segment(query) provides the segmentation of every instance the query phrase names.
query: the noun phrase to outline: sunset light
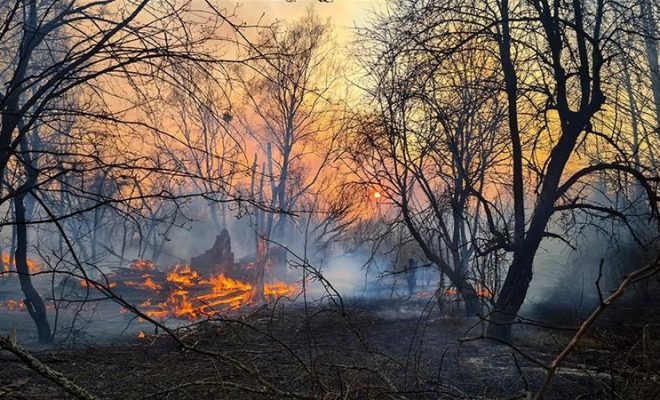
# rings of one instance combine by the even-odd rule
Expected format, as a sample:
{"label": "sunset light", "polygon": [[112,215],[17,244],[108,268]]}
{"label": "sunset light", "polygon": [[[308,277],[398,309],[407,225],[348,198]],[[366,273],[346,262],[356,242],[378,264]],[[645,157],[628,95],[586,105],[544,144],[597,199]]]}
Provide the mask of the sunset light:
{"label": "sunset light", "polygon": [[660,386],[660,0],[29,0],[4,0],[0,10],[0,399],[298,399],[433,400],[474,399],[658,399]]}

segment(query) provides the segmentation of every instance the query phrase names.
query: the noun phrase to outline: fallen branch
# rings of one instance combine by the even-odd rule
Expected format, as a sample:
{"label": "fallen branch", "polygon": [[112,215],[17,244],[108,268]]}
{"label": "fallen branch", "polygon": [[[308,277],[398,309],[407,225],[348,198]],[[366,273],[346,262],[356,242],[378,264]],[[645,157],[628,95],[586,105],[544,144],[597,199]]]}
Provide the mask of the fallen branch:
{"label": "fallen branch", "polygon": [[30,368],[62,388],[68,393],[78,399],[85,400],[99,400],[99,398],[89,392],[85,389],[76,384],[59,372],[51,368],[36,358],[20,345],[16,344],[14,340],[10,337],[6,337],[0,336],[0,348],[9,351],[15,355],[25,364]]}

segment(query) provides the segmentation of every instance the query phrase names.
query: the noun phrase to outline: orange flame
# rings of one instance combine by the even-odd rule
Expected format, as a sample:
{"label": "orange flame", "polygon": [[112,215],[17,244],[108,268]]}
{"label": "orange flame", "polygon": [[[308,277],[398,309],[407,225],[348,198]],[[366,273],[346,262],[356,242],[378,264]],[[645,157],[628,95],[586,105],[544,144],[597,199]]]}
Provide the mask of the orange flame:
{"label": "orange flame", "polygon": [[[0,301],[0,309],[5,309],[8,311],[22,311],[26,309],[25,303],[23,300],[9,299],[5,301]],[[50,310],[53,308],[53,304],[50,302],[46,302],[45,305],[46,310]]]}
{"label": "orange flame", "polygon": [[483,298],[490,298],[494,297],[494,295],[492,291],[488,288],[483,286],[479,286],[478,288],[477,286],[477,296]]}
{"label": "orange flame", "polygon": [[201,279],[199,274],[197,271],[193,270],[191,266],[187,265],[176,265],[171,272],[167,274],[167,281],[171,282],[180,286],[190,287],[198,283]]}
{"label": "orange flame", "polygon": [[25,304],[24,302],[19,300],[10,299],[6,301],[6,308],[10,311],[15,311],[25,309]]}
{"label": "orange flame", "polygon": [[[13,271],[15,271],[15,262],[12,262],[14,257],[10,257],[10,254],[6,253],[2,253],[2,267],[0,270],[0,278],[6,277],[10,271],[9,265],[13,263],[14,265]],[[36,261],[28,258],[27,260],[28,268],[29,273],[36,273],[42,271]]]}
{"label": "orange flame", "polygon": [[[201,279],[200,274],[189,266],[176,266],[167,276],[167,281],[175,286],[170,292],[166,301],[158,304],[155,309],[147,310],[146,314],[153,318],[163,318],[172,317],[192,320],[217,315],[224,312],[241,309],[240,307],[251,303],[252,284],[220,274],[207,279]],[[265,296],[271,299],[277,297],[293,295],[297,290],[296,285],[288,285],[282,282],[274,282],[265,285],[264,290]],[[146,301],[141,305],[148,309],[151,305],[151,301]]]}
{"label": "orange flame", "polygon": [[[90,287],[94,286],[88,281],[83,279],[79,281],[80,286],[84,288]],[[107,286],[109,287],[107,288],[114,288],[117,286],[117,282],[109,282]]]}
{"label": "orange flame", "polygon": [[[489,289],[486,287],[481,285],[477,285],[475,289],[477,296],[481,298],[492,298],[493,296],[493,292]],[[459,291],[454,287],[450,287],[445,290],[445,295],[449,297],[459,296]]]}
{"label": "orange flame", "polygon": [[152,260],[135,259],[130,263],[130,268],[136,270],[149,271],[153,271],[157,268],[156,267]]}

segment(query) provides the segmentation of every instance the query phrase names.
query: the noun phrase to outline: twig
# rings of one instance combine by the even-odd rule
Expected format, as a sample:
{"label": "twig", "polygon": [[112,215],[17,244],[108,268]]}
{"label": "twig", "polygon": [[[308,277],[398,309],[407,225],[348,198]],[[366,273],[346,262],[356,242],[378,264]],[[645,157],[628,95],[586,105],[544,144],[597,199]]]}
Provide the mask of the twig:
{"label": "twig", "polygon": [[566,347],[563,350],[551,363],[546,369],[546,377],[541,387],[535,396],[533,400],[543,400],[546,393],[554,377],[555,373],[562,363],[570,354],[573,351],[587,331],[603,311],[617,299],[622,296],[628,287],[637,282],[651,277],[660,271],[660,256],[655,261],[645,267],[637,270],[628,275],[614,292],[600,302],[599,306],[590,315],[580,327]]}

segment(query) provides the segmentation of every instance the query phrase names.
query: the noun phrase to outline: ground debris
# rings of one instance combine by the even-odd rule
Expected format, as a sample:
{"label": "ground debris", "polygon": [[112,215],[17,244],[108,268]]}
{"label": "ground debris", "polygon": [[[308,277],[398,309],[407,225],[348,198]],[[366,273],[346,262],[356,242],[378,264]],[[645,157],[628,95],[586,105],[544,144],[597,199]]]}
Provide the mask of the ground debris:
{"label": "ground debris", "polygon": [[[46,363],[55,363],[57,369],[99,397],[106,399],[166,398],[170,399],[213,398],[259,399],[303,397],[308,398],[411,398],[415,399],[496,398],[523,398],[526,391],[534,390],[542,381],[544,370],[523,359],[514,360],[512,348],[481,341],[462,343],[458,340],[474,322],[460,319],[420,318],[412,313],[402,313],[398,318],[381,312],[386,303],[372,305],[362,304],[341,311],[321,308],[304,309],[296,304],[276,309],[262,308],[245,318],[209,320],[185,331],[185,341],[206,352],[222,355],[215,357],[191,351],[182,351],[176,341],[164,335],[149,334],[147,338],[87,347],[62,348],[36,353]],[[627,365],[629,371],[634,361],[617,359],[619,352],[610,351],[604,343],[596,351],[580,350],[564,366],[553,384],[549,399],[575,398],[598,399],[608,392],[612,382],[621,383],[628,379],[646,383],[647,387],[658,383],[652,374],[614,372],[603,365]],[[44,398],[65,398],[52,384],[7,360],[0,360],[0,387],[16,388],[1,399]],[[519,332],[521,350],[543,360],[550,359],[561,347],[561,338],[555,337],[557,344],[552,346],[535,327]],[[588,339],[596,341],[604,338],[595,336]]]}

